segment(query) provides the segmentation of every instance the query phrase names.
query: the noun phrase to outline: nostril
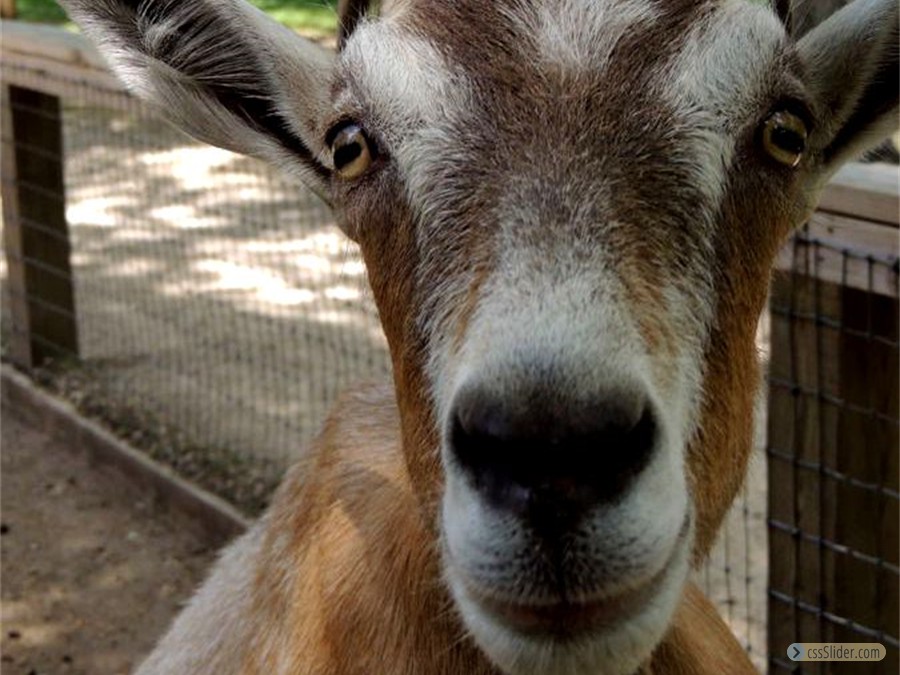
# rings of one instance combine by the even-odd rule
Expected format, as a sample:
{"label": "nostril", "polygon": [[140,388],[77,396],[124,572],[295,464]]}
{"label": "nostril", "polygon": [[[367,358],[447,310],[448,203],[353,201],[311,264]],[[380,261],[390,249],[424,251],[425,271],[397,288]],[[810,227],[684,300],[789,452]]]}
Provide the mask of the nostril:
{"label": "nostril", "polygon": [[539,402],[539,397],[529,397],[529,405],[518,405],[513,401],[502,401],[477,390],[464,390],[456,399],[449,441],[455,460],[469,476],[476,490],[493,505],[532,519],[576,518],[593,505],[614,500],[648,464],[655,448],[658,429],[654,412],[645,397],[638,395],[603,396],[590,403],[562,408]]}
{"label": "nostril", "polygon": [[504,505],[517,510],[524,509],[528,501],[527,485],[530,481],[525,477],[530,468],[527,455],[534,456],[525,446],[529,443],[510,426],[510,417],[502,413],[498,407],[482,403],[458,406],[454,419],[450,442],[457,462],[470,476],[477,490],[496,505]]}
{"label": "nostril", "polygon": [[600,482],[601,490],[611,496],[620,493],[634,477],[638,475],[648,464],[657,438],[657,427],[654,415],[649,405],[645,405],[636,422],[630,421],[609,427],[600,431],[596,446],[604,447],[603,456],[596,469],[600,474],[594,478]]}

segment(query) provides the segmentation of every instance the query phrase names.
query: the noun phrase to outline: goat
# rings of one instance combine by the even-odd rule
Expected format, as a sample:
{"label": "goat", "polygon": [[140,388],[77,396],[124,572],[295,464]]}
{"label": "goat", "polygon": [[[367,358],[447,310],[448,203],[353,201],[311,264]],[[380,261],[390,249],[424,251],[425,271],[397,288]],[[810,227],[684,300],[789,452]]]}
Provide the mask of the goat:
{"label": "goat", "polygon": [[289,471],[263,518],[223,554],[210,577],[139,671],[143,674],[447,673],[524,675],[753,672],[745,654],[688,575],[705,557],[746,472],[759,374],[753,338],[776,252],[792,228],[807,219],[825,182],[838,166],[897,128],[897,0],[857,0],[796,42],[769,4],[745,0],[401,0],[385,4],[379,18],[358,21],[338,55],[305,41],[240,0],[62,0],[130,88],[198,139],[267,160],[304,182],[330,203],[343,230],[360,245],[391,353],[394,385],[362,387],[343,398],[306,455]]}

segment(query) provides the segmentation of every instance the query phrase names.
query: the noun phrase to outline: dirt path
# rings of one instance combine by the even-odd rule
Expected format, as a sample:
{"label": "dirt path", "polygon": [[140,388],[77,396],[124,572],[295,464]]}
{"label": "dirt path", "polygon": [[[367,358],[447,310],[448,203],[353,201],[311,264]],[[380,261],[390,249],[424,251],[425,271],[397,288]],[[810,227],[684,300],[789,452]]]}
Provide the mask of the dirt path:
{"label": "dirt path", "polygon": [[0,543],[2,558],[2,672],[6,675],[128,674],[152,646],[186,597],[201,580],[214,554],[208,542],[186,521],[147,502],[117,472],[92,466],[46,434],[17,420],[8,410],[2,412],[2,525]]}

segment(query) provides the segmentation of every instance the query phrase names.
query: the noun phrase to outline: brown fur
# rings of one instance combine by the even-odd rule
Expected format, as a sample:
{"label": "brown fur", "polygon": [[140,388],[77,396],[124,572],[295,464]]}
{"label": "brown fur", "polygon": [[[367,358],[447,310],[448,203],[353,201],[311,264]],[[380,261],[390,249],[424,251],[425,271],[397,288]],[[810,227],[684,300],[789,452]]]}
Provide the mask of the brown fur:
{"label": "brown fur", "polygon": [[[728,190],[730,197],[723,210],[723,219],[728,224],[717,238],[718,258],[716,285],[719,291],[715,323],[705,358],[707,366],[699,435],[689,449],[691,476],[698,515],[695,559],[699,562],[705,558],[744,478],[752,448],[755,393],[758,389],[760,376],[755,340],[757,319],[765,306],[772,262],[777,251],[794,224],[807,218],[812,206],[806,201],[792,196],[798,185],[797,178],[785,170],[779,190],[766,189],[767,200],[752,198],[767,185],[761,175],[750,172],[734,176]],[[753,137],[744,140],[743,152],[754,152]],[[738,162],[744,167],[750,162]]]}
{"label": "brown fur", "polygon": [[722,621],[713,605],[694,584],[688,584],[668,636],[658,647],[651,663],[644,668],[645,675],[702,675],[706,673],[716,673],[731,675],[756,672],[745,652],[736,642],[728,627]]}

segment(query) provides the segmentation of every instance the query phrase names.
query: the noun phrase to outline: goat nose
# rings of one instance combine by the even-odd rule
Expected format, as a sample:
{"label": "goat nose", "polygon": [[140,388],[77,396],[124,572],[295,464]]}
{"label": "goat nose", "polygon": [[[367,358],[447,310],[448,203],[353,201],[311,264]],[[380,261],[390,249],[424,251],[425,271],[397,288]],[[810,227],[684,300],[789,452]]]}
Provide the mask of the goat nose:
{"label": "goat nose", "polygon": [[527,402],[503,399],[474,386],[460,391],[454,402],[450,442],[453,455],[484,498],[495,507],[514,513],[538,529],[561,532],[593,506],[614,501],[649,462],[656,443],[657,424],[647,396],[629,391],[609,393],[577,406],[553,406],[537,395],[527,396]]}

